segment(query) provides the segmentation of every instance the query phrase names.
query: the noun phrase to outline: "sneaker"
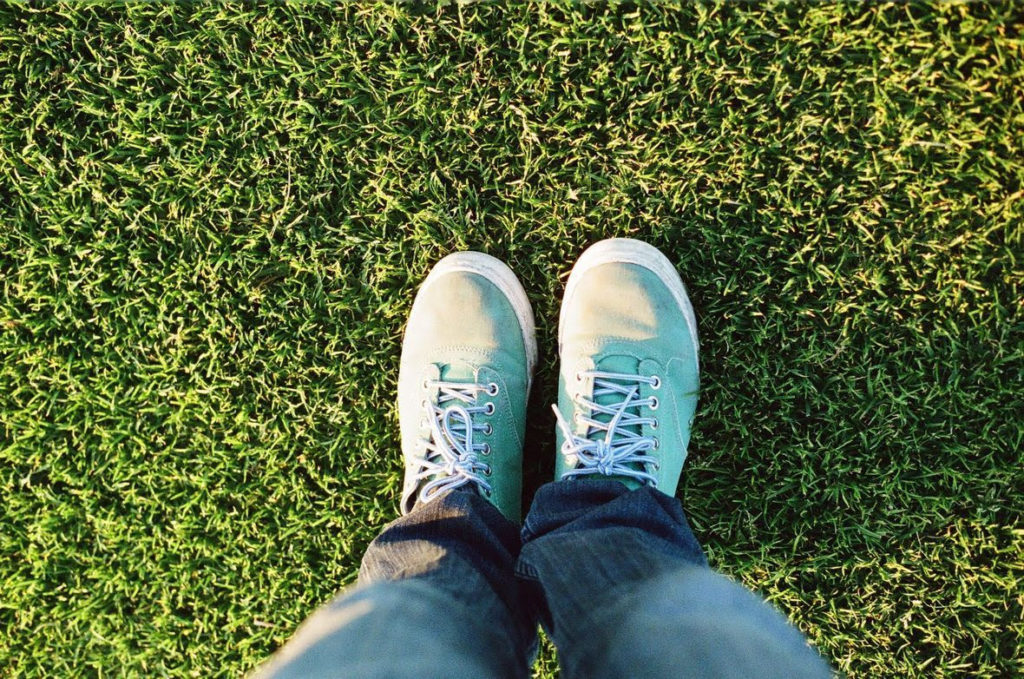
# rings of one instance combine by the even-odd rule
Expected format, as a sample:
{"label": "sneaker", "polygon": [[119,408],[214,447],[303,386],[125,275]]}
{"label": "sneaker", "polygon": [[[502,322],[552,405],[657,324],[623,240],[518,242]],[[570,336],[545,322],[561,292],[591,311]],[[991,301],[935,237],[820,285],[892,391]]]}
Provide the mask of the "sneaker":
{"label": "sneaker", "polygon": [[480,493],[512,521],[519,522],[521,513],[522,456],[527,400],[537,356],[533,316],[528,297],[512,271],[499,260],[480,252],[461,252],[448,255],[434,266],[415,297],[404,336],[398,384],[398,404],[402,446],[406,467],[401,509],[405,515],[417,504],[433,501],[446,492],[458,489]]}
{"label": "sneaker", "polygon": [[553,406],[557,420],[556,479],[614,478],[632,489],[647,485],[674,496],[686,455],[698,392],[698,344],[695,314],[680,277],[671,262],[655,247],[633,239],[608,239],[593,245],[580,257],[569,276],[561,308],[559,328],[560,373],[558,405]]}

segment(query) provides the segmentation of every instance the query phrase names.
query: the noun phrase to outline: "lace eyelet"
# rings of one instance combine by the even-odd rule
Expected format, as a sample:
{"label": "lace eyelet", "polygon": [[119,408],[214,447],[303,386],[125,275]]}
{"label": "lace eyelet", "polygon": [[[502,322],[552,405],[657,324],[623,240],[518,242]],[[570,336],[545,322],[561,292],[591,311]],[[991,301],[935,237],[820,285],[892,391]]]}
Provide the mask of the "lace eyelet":
{"label": "lace eyelet", "polygon": [[658,429],[659,425],[659,421],[656,417],[651,424],[650,427],[654,430]]}
{"label": "lace eyelet", "polygon": [[577,383],[581,383],[583,382],[583,378],[582,373],[578,372],[575,375],[575,379]]}
{"label": "lace eyelet", "polygon": [[492,469],[490,465],[487,465],[484,471],[484,475],[488,477],[492,476]]}
{"label": "lace eyelet", "polygon": [[499,385],[495,382],[491,382],[488,386],[487,393],[491,396],[496,396],[499,392]]}
{"label": "lace eyelet", "polygon": [[495,411],[495,407],[493,403],[494,402],[489,402],[486,407],[485,411],[484,412],[485,415],[493,415]]}
{"label": "lace eyelet", "polygon": [[491,449],[490,445],[485,443],[483,446],[481,453],[486,456],[491,454]]}
{"label": "lace eyelet", "polygon": [[653,449],[657,451],[660,447],[660,441],[658,438],[654,438],[653,441]]}
{"label": "lace eyelet", "polygon": [[429,400],[425,399],[421,402],[421,406],[425,409],[430,409],[431,407]]}
{"label": "lace eyelet", "polygon": [[650,408],[652,410],[657,410],[660,404],[660,401],[655,397],[651,397],[651,401]]}
{"label": "lace eyelet", "polygon": [[657,390],[661,388],[662,382],[659,376],[653,374],[652,378],[653,382],[651,384],[652,389]]}
{"label": "lace eyelet", "polygon": [[487,423],[483,431],[484,435],[489,435],[493,433],[493,429],[490,423]]}
{"label": "lace eyelet", "polygon": [[429,389],[429,380],[425,379],[424,379],[422,383],[422,387],[425,391]]}

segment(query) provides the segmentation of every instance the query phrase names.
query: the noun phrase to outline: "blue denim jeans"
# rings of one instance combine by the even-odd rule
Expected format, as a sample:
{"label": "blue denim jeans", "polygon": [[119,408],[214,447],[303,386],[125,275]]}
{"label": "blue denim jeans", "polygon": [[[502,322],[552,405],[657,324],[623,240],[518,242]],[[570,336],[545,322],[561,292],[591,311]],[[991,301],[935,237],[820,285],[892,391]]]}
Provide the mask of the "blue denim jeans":
{"label": "blue denim jeans", "polygon": [[476,492],[455,491],[415,509],[386,527],[365,553],[357,585],[315,613],[257,675],[263,677],[528,677],[537,646],[536,623],[540,622],[556,645],[564,677],[828,677],[829,667],[782,615],[742,586],[710,570],[677,500],[647,487],[631,491],[612,479],[550,482],[538,490],[521,532]]}

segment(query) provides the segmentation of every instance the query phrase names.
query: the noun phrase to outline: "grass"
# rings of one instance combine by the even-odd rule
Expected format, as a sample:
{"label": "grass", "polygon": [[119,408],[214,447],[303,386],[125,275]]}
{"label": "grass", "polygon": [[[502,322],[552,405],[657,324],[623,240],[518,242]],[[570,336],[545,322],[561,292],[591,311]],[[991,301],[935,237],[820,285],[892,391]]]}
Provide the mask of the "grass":
{"label": "grass", "polygon": [[[1022,238],[1024,215],[1024,55],[1019,8],[1009,3],[635,7],[276,5],[4,5],[0,14],[0,676],[237,676],[270,654],[315,606],[352,581],[364,546],[395,513],[401,473],[394,396],[402,326],[418,283],[434,261],[454,249],[477,248],[505,259],[525,281],[538,317],[541,363],[532,405],[527,474],[531,490],[551,474],[557,306],[565,276],[584,246],[613,234],[643,238],[667,252],[691,287],[702,337],[703,393],[681,497],[713,564],[778,604],[849,677],[1004,677],[1023,672],[1024,621]],[[555,675],[553,651],[546,647],[535,673]]]}

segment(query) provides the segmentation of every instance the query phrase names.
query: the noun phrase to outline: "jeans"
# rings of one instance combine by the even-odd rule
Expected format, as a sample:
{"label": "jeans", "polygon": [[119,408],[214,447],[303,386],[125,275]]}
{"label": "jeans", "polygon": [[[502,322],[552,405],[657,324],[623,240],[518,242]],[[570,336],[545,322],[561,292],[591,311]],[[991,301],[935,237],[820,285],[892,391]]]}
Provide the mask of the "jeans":
{"label": "jeans", "polygon": [[781,614],[739,584],[711,571],[676,499],[646,487],[631,491],[615,480],[596,480],[551,482],[538,490],[521,532],[477,493],[457,490],[419,507],[386,527],[365,553],[357,585],[315,613],[257,675],[261,677],[527,677],[536,652],[538,620],[556,645],[564,677],[828,677],[830,668]]}

